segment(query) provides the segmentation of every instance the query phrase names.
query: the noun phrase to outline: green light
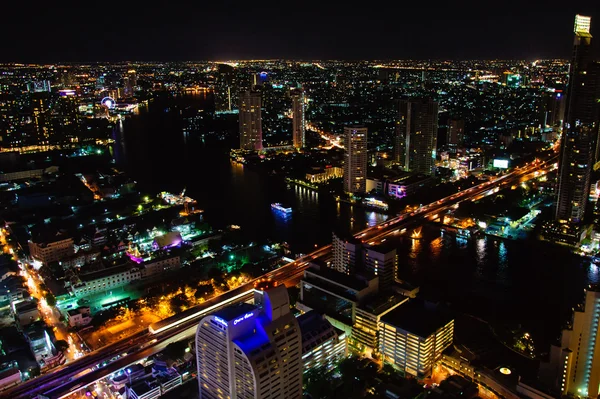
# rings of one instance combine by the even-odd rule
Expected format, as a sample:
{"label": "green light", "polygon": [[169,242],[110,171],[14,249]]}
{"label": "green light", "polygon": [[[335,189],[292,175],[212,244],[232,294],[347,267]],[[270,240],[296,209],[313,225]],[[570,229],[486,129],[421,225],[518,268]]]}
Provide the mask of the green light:
{"label": "green light", "polygon": [[231,259],[229,260],[233,260],[235,257],[235,255],[234,254],[230,254],[229,258]]}

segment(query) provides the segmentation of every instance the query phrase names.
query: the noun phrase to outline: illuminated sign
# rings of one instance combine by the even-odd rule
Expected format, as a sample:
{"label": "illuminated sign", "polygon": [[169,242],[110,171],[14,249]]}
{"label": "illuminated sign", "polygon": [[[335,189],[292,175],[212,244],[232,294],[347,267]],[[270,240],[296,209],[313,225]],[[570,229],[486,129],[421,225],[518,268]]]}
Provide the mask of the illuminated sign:
{"label": "illuminated sign", "polygon": [[59,90],[59,95],[62,96],[74,96],[76,95],[76,91],[71,89],[65,89],[63,90]]}
{"label": "illuminated sign", "polygon": [[226,321],[219,317],[216,316],[214,317],[215,321],[216,321],[221,324],[225,326],[227,326],[228,325]]}
{"label": "illuminated sign", "polygon": [[243,316],[236,319],[234,319],[233,324],[236,325],[241,322],[254,316],[253,312],[248,312],[250,313],[247,313]]}
{"label": "illuminated sign", "polygon": [[574,32],[577,33],[584,33],[588,34],[590,33],[591,21],[591,17],[577,14],[575,18]]}
{"label": "illuminated sign", "polygon": [[493,167],[497,168],[506,169],[508,168],[508,162],[510,161],[503,159],[494,159],[493,163]]}

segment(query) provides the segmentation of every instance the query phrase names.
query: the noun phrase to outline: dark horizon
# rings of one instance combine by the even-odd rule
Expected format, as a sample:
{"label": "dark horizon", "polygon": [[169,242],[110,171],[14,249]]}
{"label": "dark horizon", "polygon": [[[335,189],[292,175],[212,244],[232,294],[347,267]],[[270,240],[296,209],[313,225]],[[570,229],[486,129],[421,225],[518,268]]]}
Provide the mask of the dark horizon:
{"label": "dark horizon", "polygon": [[68,63],[151,61],[168,62],[270,59],[305,60],[526,60],[558,58],[570,59],[574,15],[578,13],[592,17],[592,34],[600,35],[600,16],[596,1],[584,0],[574,3],[556,1],[507,3],[491,8],[479,2],[467,0],[451,4],[430,2],[415,4],[381,3],[368,7],[348,3],[326,4],[309,1],[301,3],[249,3],[238,1],[227,1],[217,4],[170,5],[160,9],[128,3],[116,5],[99,3],[89,4],[54,4],[51,8],[34,6],[38,3],[12,2],[5,5],[6,20],[0,26],[0,33],[4,39],[0,63]]}

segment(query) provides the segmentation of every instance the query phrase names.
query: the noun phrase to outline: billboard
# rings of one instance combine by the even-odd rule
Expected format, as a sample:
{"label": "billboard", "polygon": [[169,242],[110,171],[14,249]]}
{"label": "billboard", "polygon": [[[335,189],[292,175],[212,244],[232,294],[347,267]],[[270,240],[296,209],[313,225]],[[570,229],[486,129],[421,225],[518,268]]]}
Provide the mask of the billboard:
{"label": "billboard", "polygon": [[493,166],[494,168],[507,169],[509,166],[509,161],[505,159],[494,159],[493,162]]}

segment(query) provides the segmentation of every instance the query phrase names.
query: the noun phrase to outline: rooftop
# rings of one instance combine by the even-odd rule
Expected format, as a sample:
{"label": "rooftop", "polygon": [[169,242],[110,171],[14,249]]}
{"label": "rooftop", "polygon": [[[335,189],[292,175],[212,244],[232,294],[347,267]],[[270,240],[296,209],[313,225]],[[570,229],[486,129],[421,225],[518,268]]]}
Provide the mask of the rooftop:
{"label": "rooftop", "polygon": [[305,277],[308,277],[308,273],[309,274],[319,277],[313,277],[312,280],[317,279],[320,277],[338,285],[350,288],[357,291],[360,291],[368,287],[368,282],[363,278],[348,275],[326,267],[312,266],[305,271]]}
{"label": "rooftop", "polygon": [[238,304],[232,305],[217,311],[212,315],[222,319],[228,322],[237,318],[247,313],[257,310],[256,306],[243,302]]}
{"label": "rooftop", "polygon": [[392,307],[397,304],[408,300],[408,298],[402,295],[396,294],[378,294],[378,295],[370,297],[360,306],[360,308],[374,315],[378,315],[384,312]]}
{"label": "rooftop", "polygon": [[453,320],[453,318],[437,309],[430,308],[425,306],[424,302],[417,300],[412,300],[398,307],[381,318],[382,322],[394,326],[424,338],[430,335]]}

